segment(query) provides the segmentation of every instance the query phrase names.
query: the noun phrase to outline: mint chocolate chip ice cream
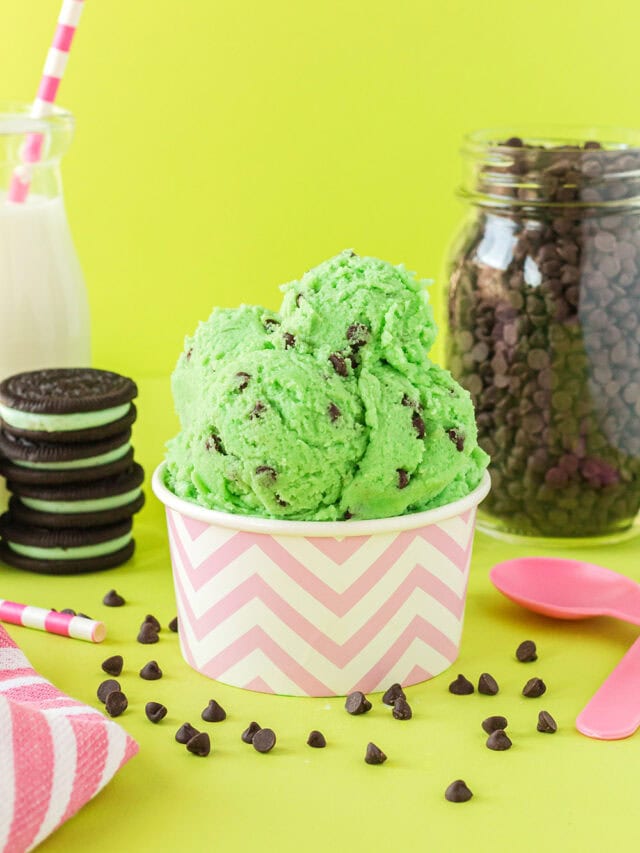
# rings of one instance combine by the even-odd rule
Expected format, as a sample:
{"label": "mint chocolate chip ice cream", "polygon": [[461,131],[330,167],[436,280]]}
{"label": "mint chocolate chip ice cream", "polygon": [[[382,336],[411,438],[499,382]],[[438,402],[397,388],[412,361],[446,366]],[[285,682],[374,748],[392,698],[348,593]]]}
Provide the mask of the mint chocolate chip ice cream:
{"label": "mint chocolate chip ice cream", "polygon": [[489,458],[477,445],[474,413],[469,394],[428,357],[435,337],[435,323],[424,284],[403,268],[346,251],[308,272],[301,280],[285,285],[281,312],[274,313],[253,305],[214,311],[187,341],[171,380],[182,431],[168,443],[166,484],[176,495],[208,508],[235,513],[286,519],[323,520],[380,518],[432,508],[462,497],[478,486]]}

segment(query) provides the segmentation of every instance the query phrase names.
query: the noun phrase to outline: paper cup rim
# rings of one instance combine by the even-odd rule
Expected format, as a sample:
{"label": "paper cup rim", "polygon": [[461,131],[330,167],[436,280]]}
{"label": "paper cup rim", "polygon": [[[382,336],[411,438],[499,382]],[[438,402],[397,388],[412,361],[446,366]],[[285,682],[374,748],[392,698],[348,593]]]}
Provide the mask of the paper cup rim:
{"label": "paper cup rim", "polygon": [[164,484],[163,479],[166,463],[162,461],[153,472],[152,489],[157,498],[166,506],[193,520],[238,531],[270,535],[289,536],[340,538],[411,530],[454,518],[476,507],[487,496],[492,482],[486,470],[480,484],[466,496],[458,500],[430,510],[399,516],[357,521],[310,521],[282,520],[234,514],[205,508],[174,495]]}

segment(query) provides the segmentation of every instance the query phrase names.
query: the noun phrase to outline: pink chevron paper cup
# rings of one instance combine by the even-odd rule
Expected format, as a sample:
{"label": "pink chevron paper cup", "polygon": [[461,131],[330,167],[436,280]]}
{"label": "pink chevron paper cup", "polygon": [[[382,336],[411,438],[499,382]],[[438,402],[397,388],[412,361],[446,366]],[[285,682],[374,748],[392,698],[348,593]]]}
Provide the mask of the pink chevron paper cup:
{"label": "pink chevron paper cup", "polygon": [[227,684],[263,692],[303,696],[343,695],[355,690],[375,693],[397,681],[407,686],[430,678],[446,670],[458,657],[477,507],[491,488],[488,473],[475,491],[459,501],[421,513],[368,521],[310,522],[277,520],[235,515],[206,509],[175,496],[163,484],[164,464],[154,472],[152,488],[166,509],[182,653],[188,663],[200,673]]}

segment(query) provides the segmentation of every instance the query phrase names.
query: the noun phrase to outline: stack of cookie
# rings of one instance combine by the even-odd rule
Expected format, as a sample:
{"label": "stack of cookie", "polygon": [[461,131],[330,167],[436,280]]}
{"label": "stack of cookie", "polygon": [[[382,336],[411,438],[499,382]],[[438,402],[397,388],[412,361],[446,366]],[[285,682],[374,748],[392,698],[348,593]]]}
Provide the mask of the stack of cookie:
{"label": "stack of cookie", "polygon": [[142,491],[143,469],[134,460],[130,440],[136,409],[132,402],[138,393],[134,381],[115,373],[88,368],[67,368],[35,371],[14,375],[0,383],[0,473],[6,477],[8,490],[12,493],[8,511],[0,517],[0,559],[17,568],[46,573],[70,573],[111,568],[124,562],[133,555],[132,516],[145,504]]}

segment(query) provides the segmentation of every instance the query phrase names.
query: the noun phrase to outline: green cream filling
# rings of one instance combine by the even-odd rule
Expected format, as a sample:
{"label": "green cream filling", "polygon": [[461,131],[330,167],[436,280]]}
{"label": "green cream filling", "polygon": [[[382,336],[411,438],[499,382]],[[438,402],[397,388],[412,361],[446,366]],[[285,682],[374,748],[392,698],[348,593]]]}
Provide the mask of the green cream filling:
{"label": "green cream filling", "polygon": [[93,457],[78,459],[62,462],[31,462],[13,459],[12,463],[25,468],[40,470],[66,470],[86,468],[108,464],[121,458],[127,454],[130,448],[130,443],[127,443],[115,449],[103,454]]}
{"label": "green cream filling", "polygon": [[7,541],[10,548],[17,553],[31,558],[49,560],[73,560],[101,556],[115,552],[128,544],[132,536],[131,531],[125,535],[112,540],[95,544],[69,548],[55,547],[50,548],[25,545]]}
{"label": "green cream filling", "polygon": [[36,413],[20,411],[0,404],[0,417],[8,424],[17,429],[52,432],[67,431],[86,429],[104,425],[120,419],[128,413],[130,408],[130,402],[119,406],[96,411],[59,414]]}
{"label": "green cream filling", "polygon": [[25,506],[37,511],[51,513],[86,513],[107,510],[123,506],[137,499],[141,493],[141,488],[137,488],[128,492],[108,497],[76,501],[52,501],[23,497],[19,498]]}

